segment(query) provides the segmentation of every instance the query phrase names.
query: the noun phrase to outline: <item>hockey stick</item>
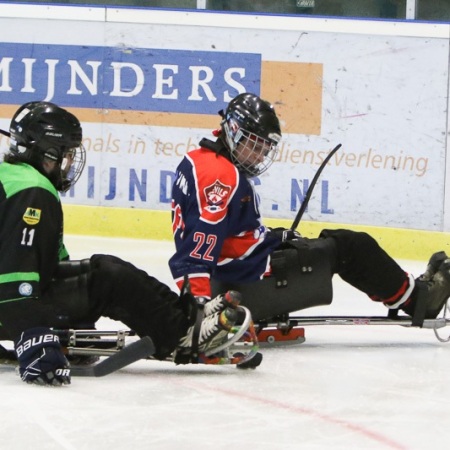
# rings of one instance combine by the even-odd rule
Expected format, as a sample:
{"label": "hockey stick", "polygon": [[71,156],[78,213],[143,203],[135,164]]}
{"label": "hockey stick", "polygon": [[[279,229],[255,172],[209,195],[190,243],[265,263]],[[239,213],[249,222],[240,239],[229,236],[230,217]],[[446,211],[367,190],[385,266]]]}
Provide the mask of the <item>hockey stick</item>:
{"label": "hockey stick", "polygon": [[330,159],[340,148],[343,144],[338,144],[328,155],[324,160],[317,171],[308,189],[304,199],[298,212],[292,225],[290,229],[295,232],[305,211],[307,207],[314,188],[317,181],[321,173]]}
{"label": "hockey stick", "polygon": [[150,337],[146,336],[133,343],[128,345],[119,351],[94,366],[83,368],[81,367],[71,368],[71,376],[92,377],[102,377],[121,369],[139,360],[149,357],[155,352],[155,348],[153,342]]}

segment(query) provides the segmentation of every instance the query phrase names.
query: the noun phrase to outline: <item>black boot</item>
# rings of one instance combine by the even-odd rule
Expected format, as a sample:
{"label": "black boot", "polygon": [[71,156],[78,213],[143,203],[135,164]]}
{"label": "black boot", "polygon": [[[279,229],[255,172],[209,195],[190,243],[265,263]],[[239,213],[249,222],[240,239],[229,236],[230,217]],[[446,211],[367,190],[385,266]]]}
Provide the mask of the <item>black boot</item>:
{"label": "black boot", "polygon": [[426,272],[415,280],[415,287],[411,297],[411,301],[402,309],[416,321],[423,322],[423,319],[433,319],[437,317],[450,295],[450,260],[444,252],[436,252],[430,259]]}

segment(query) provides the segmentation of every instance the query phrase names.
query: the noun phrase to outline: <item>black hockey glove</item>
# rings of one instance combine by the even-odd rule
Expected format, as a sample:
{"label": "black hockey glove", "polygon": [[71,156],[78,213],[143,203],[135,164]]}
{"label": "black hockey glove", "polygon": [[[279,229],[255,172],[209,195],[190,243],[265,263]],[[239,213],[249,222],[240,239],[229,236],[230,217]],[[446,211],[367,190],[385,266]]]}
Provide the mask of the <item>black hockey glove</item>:
{"label": "black hockey glove", "polygon": [[70,373],[70,365],[63,353],[58,337],[48,328],[40,327],[27,330],[23,332],[19,340],[15,342],[15,350],[19,364],[19,372],[22,380],[28,383],[57,386],[70,384],[71,380]]}
{"label": "black hockey glove", "polygon": [[284,242],[296,239],[301,238],[301,235],[295,230],[287,229],[282,227],[279,227],[275,228],[269,228],[269,236],[280,241],[280,242]]}

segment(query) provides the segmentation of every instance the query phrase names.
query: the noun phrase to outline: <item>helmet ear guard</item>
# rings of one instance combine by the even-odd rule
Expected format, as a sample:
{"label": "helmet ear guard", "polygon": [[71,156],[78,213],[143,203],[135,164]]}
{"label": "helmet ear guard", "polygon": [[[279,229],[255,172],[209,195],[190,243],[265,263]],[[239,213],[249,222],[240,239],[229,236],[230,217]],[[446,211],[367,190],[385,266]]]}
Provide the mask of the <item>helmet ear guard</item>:
{"label": "helmet ear guard", "polygon": [[54,148],[50,147],[50,148],[45,149],[42,153],[44,157],[56,162],[60,162],[61,158],[61,152]]}

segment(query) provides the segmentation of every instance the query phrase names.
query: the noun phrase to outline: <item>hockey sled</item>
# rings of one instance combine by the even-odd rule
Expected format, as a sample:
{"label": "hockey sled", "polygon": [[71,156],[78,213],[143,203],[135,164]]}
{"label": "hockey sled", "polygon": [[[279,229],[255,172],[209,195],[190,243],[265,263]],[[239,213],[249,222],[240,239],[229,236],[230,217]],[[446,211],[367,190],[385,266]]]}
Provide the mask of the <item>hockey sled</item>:
{"label": "hockey sled", "polygon": [[[384,316],[299,316],[287,314],[268,320],[259,321],[255,323],[256,332],[259,342],[261,348],[279,345],[287,345],[300,344],[305,341],[305,328],[309,326],[324,326],[328,325],[337,326],[373,326],[377,325],[388,326],[418,327],[410,316],[400,316],[394,317]],[[450,310],[449,306],[446,305],[441,316],[435,319],[425,319],[419,328],[432,330],[439,341],[445,343],[450,342],[450,335],[446,336],[441,335],[442,329],[450,325],[450,319],[446,316]]]}
{"label": "hockey sled", "polygon": [[438,340],[442,342],[450,342],[450,337],[441,337],[438,331],[449,325],[450,321],[447,317],[448,305],[444,306],[442,316],[435,319],[415,320],[408,316],[394,315],[393,311],[385,317],[345,316],[299,316],[294,313],[315,306],[330,305],[332,301],[332,272],[329,263],[329,254],[333,249],[324,238],[307,240],[290,241],[285,248],[273,252],[271,263],[273,271],[271,275],[255,283],[227,283],[212,279],[213,296],[231,289],[242,293],[242,304],[249,309],[254,320],[257,337],[261,347],[277,345],[300,344],[305,341],[305,327],[310,326],[339,325],[392,325],[408,327],[418,327],[433,330]]}
{"label": "hockey sled", "polygon": [[308,240],[295,240],[287,242],[285,248],[274,251],[271,256],[272,275],[253,283],[238,283],[222,282],[215,279],[211,279],[212,293],[213,297],[229,290],[236,290],[242,294],[242,305],[250,309],[254,321],[257,322],[315,306],[329,305],[332,301],[332,271],[329,263],[332,259],[328,254],[335,251],[329,240],[321,239],[312,239]]}
{"label": "hockey sled", "polygon": [[[391,317],[367,316],[305,316],[285,315],[270,320],[260,321],[255,324],[251,322],[246,330],[241,326],[233,336],[219,348],[214,349],[214,353],[200,355],[197,363],[210,364],[235,364],[239,368],[256,368],[262,362],[262,356],[258,351],[259,347],[300,344],[305,341],[305,327],[330,325],[335,326],[373,326],[377,325],[392,326],[415,327],[411,318],[406,316]],[[101,331],[91,330],[54,330],[58,335],[68,355],[77,356],[105,356],[106,358],[96,365],[85,367],[72,367],[72,376],[90,376],[99,377],[107,375],[141,359],[152,359],[154,348],[151,339],[147,337],[136,340],[136,334],[131,330]],[[444,337],[439,334],[439,330],[450,325],[450,320],[446,315],[450,310],[450,306],[446,303],[442,316],[435,319],[425,319],[421,328],[433,330],[436,337],[439,341],[445,343],[450,342],[450,336]],[[3,349],[0,359],[0,364],[17,364],[14,351]],[[174,361],[171,357],[167,361]]]}
{"label": "hockey sled", "polygon": [[[134,331],[129,329],[115,331],[70,329],[68,330],[52,330],[59,336],[61,344],[66,350],[68,356],[90,356],[107,357],[97,364],[89,367],[72,367],[72,376],[103,376],[113,372],[141,359],[153,359],[154,347],[149,337],[138,339]],[[225,341],[218,346],[197,355],[195,359],[191,359],[189,363],[222,365],[227,364],[235,365],[239,368],[255,368],[262,362],[262,355],[258,352],[259,346],[252,318],[248,308],[239,306],[243,316],[242,324],[234,326]],[[166,360],[174,362],[173,355]]]}
{"label": "hockey sled", "polygon": [[[53,329],[54,333],[58,335],[62,346],[68,357],[84,357],[88,360],[105,357],[96,364],[82,365],[77,366],[72,363],[71,376],[101,377],[112,373],[140,360],[153,360],[155,351],[152,340],[148,337],[139,338],[133,330],[125,329],[121,330],[65,329],[61,330]],[[242,318],[241,323],[233,327],[224,341],[200,354],[190,355],[190,359],[182,362],[184,364],[189,363],[215,365],[223,365],[230,364],[242,369],[253,369],[259,366],[262,361],[262,355],[258,352],[259,346],[254,324],[249,309],[238,305]],[[0,345],[0,364],[17,365],[15,351],[5,349]],[[173,354],[166,361],[175,362]]]}

